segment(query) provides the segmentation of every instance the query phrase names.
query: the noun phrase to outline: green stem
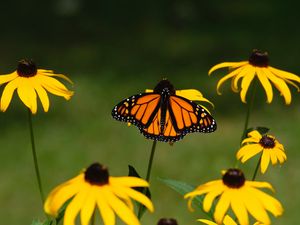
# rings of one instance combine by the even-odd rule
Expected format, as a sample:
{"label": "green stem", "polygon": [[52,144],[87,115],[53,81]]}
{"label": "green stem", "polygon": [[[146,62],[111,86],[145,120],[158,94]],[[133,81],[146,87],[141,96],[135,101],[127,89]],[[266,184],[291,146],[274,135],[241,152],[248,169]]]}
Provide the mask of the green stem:
{"label": "green stem", "polygon": [[32,114],[29,108],[28,111],[28,119],[30,134],[31,142],[32,152],[34,164],[36,176],[38,184],[38,186],[42,203],[43,205],[44,203],[44,194],[42,186],[41,177],[40,175],[38,163],[36,151],[34,137],[32,118]]}
{"label": "green stem", "polygon": [[158,141],[154,140],[152,145],[151,152],[148,164],[146,179],[147,182],[151,181],[150,180],[150,178],[152,166],[153,161],[156,147],[157,142]]}
{"label": "green stem", "polygon": [[256,178],[257,173],[261,162],[261,157],[263,156],[261,155],[256,166],[252,179],[253,182]]}
{"label": "green stem", "polygon": [[[151,152],[148,163],[148,165],[146,177],[146,181],[149,182],[150,180],[152,166],[155,153],[156,146],[157,142],[158,141],[154,140],[152,145]],[[138,214],[138,219],[141,219],[142,214],[142,210],[143,206],[142,204],[139,205]],[[148,188],[144,188],[143,190],[143,194],[145,194],[147,189]]]}

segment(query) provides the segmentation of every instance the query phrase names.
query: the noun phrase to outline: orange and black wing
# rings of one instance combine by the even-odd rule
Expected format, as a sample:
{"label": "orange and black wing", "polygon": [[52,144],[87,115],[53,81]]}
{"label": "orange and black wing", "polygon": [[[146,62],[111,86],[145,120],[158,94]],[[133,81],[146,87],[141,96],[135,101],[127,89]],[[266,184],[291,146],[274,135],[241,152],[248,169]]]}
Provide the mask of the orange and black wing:
{"label": "orange and black wing", "polygon": [[152,122],[157,114],[159,110],[161,97],[159,94],[151,93],[146,93],[142,94],[134,95],[122,101],[117,105],[113,108],[112,113],[113,118],[120,121],[127,122],[131,123],[141,128],[149,127]]}
{"label": "orange and black wing", "polygon": [[161,109],[159,109],[157,113],[155,115],[153,119],[151,124],[148,127],[144,128],[140,128],[141,131],[145,137],[150,139],[167,142],[175,142],[181,139],[185,136],[185,133],[176,131],[172,121],[171,118],[169,110],[166,111],[165,119],[164,122],[164,126],[161,126]]}
{"label": "orange and black wing", "polygon": [[187,133],[196,132],[201,132],[208,133],[216,131],[217,125],[215,120],[208,111],[199,105],[194,102],[179,96],[174,95],[170,96],[168,109],[170,113],[170,117],[175,131],[184,135]]}

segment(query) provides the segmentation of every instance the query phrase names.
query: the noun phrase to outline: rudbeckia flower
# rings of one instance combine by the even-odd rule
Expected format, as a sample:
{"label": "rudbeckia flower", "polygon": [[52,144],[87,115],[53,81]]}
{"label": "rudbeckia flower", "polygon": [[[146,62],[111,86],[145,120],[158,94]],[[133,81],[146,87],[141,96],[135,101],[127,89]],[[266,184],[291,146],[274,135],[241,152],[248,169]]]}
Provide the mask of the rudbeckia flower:
{"label": "rudbeckia flower", "polygon": [[[222,224],[225,225],[238,225],[230,216],[226,215],[224,219]],[[199,219],[198,221],[208,225],[218,225],[218,224],[212,221],[204,219]],[[257,222],[252,225],[264,225],[261,223]]]}
{"label": "rudbeckia flower", "polygon": [[242,102],[246,103],[246,94],[251,83],[255,77],[257,77],[264,89],[267,97],[267,103],[271,103],[273,98],[272,84],[275,86],[284,98],[287,105],[291,104],[291,93],[289,88],[287,84],[294,86],[300,92],[299,85],[300,81],[300,77],[292,73],[277,69],[273,67],[269,66],[269,60],[268,53],[254,50],[250,57],[248,61],[234,62],[224,62],[216,65],[212,67],[209,71],[209,75],[216,70],[222,68],[229,67],[230,73],[220,79],[217,85],[217,90],[218,94],[221,94],[220,89],[221,85],[227,80],[232,78],[231,87],[234,92],[239,92],[238,82],[241,80],[241,88],[240,95]]}
{"label": "rudbeckia flower", "polygon": [[211,208],[214,201],[217,197],[217,202],[214,213],[214,219],[217,224],[222,224],[224,217],[229,209],[230,207],[241,225],[249,225],[248,213],[252,215],[258,222],[268,225],[271,223],[269,216],[268,217],[267,211],[271,212],[275,217],[279,216],[284,212],[281,203],[274,198],[258,189],[259,188],[266,188],[273,190],[272,186],[266,182],[248,181],[246,180],[242,171],[238,169],[228,169],[224,174],[222,180],[215,180],[204,184],[197,187],[194,191],[188,193],[183,197],[189,198],[188,205],[192,211],[192,204],[193,198],[199,195],[205,195],[203,202],[203,208],[205,212],[208,212]]}
{"label": "rudbeckia flower", "polygon": [[55,95],[63,97],[67,100],[69,100],[73,94],[73,92],[68,90],[63,84],[53,77],[58,77],[66,80],[71,83],[73,82],[64,75],[60,74],[56,74],[51,70],[37,69],[36,65],[33,61],[29,60],[21,60],[18,65],[17,70],[12,73],[4,75],[0,75],[0,85],[7,83],[2,94],[0,107],[1,111],[5,112],[10,104],[13,94],[16,89],[20,99],[31,111],[34,115],[37,111],[37,94],[41,102],[44,110],[46,113],[49,108],[49,100],[48,96],[47,91]]}
{"label": "rudbeckia flower", "polygon": [[81,225],[88,225],[94,211],[98,208],[100,212],[104,225],[115,225],[115,214],[119,216],[124,223],[130,225],[141,225],[134,213],[133,204],[131,198],[139,202],[147,207],[153,213],[153,206],[151,201],[143,194],[133,189],[133,187],[148,187],[148,183],[144,180],[136,177],[110,177],[107,168],[97,163],[94,163],[84,171],[74,178],[56,187],[49,195],[44,204],[44,209],[46,213],[55,217],[57,216],[60,209],[65,202],[71,199],[65,211],[64,218],[64,225],[74,225],[76,218],[80,211]]}
{"label": "rudbeckia flower", "polygon": [[249,159],[257,154],[261,153],[262,152],[260,165],[262,174],[263,173],[265,173],[267,169],[270,162],[270,160],[273,166],[279,162],[281,164],[286,161],[287,157],[284,150],[284,146],[277,141],[274,136],[268,135],[261,135],[258,131],[254,130],[249,133],[247,138],[243,140],[242,144],[244,144],[238,151],[236,156],[239,161],[240,159],[242,163],[246,162]]}

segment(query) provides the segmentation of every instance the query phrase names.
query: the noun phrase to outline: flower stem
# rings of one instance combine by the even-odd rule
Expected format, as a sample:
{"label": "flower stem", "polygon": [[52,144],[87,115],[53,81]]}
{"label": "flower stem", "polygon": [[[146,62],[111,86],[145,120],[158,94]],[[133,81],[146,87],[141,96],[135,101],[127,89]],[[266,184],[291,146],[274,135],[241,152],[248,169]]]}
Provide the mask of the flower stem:
{"label": "flower stem", "polygon": [[157,142],[158,141],[154,140],[152,145],[151,152],[148,164],[146,179],[147,182],[151,181],[150,180],[150,178],[152,166],[153,161],[156,147]]}
{"label": "flower stem", "polygon": [[36,176],[38,184],[38,186],[42,203],[43,205],[44,201],[44,194],[42,186],[41,177],[40,175],[38,163],[36,151],[34,137],[32,118],[32,115],[30,109],[28,109],[28,119],[30,134],[31,142],[32,152],[34,164]]}
{"label": "flower stem", "polygon": [[257,173],[261,162],[262,155],[261,155],[256,166],[252,179],[253,182],[256,178]]}
{"label": "flower stem", "polygon": [[242,141],[245,137],[246,139],[247,134],[248,126],[250,118],[250,116],[254,103],[256,93],[257,85],[257,79],[255,79],[254,78],[253,83],[251,94],[251,97],[250,102],[249,102],[246,116],[244,125],[244,129],[242,134],[240,143],[240,145]]}
{"label": "flower stem", "polygon": [[[152,146],[150,155],[148,163],[148,165],[146,177],[146,181],[149,182],[150,180],[152,166],[155,153],[156,146],[157,142],[158,141],[154,140]],[[143,205],[141,204],[139,205],[138,214],[138,219],[140,219],[142,215],[142,211]],[[143,194],[145,194],[147,189],[148,188],[144,188],[143,190]]]}

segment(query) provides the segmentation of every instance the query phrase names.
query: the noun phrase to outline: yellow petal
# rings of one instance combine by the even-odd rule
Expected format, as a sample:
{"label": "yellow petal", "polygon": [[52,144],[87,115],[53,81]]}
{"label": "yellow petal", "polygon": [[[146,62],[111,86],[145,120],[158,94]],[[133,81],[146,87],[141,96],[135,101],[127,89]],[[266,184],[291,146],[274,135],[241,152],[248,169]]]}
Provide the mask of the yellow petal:
{"label": "yellow petal", "polygon": [[223,224],[226,225],[237,225],[237,224],[230,216],[226,215],[223,221]]}
{"label": "yellow petal", "polygon": [[245,143],[249,144],[258,143],[257,139],[252,137],[248,137],[250,138],[245,138],[242,142],[242,144],[247,144]]}
{"label": "yellow petal", "polygon": [[205,197],[203,201],[203,208],[205,212],[208,212],[211,208],[213,202],[215,198],[221,194],[224,190],[221,188],[218,189],[213,191],[210,191]]}
{"label": "yellow petal", "polygon": [[149,187],[149,186],[148,182],[140,178],[136,177],[110,177],[109,180],[109,182],[117,186],[134,187]]}
{"label": "yellow petal", "polygon": [[261,172],[263,175],[266,171],[268,167],[270,160],[269,150],[264,150],[262,154],[260,166],[261,166]]}
{"label": "yellow petal", "polygon": [[253,137],[257,139],[258,143],[262,137],[262,136],[257,130],[253,130],[255,131],[252,131],[249,133],[248,134],[249,137]]}
{"label": "yellow petal", "polygon": [[213,103],[208,100],[209,99],[204,98],[201,92],[195,89],[186,89],[184,90],[176,90],[176,95],[180,96],[193,101],[201,101],[206,102],[210,104],[214,107]]}
{"label": "yellow petal", "polygon": [[132,211],[119,199],[113,194],[109,188],[108,186],[107,188],[103,188],[103,192],[105,192],[105,195],[107,202],[114,211],[120,218],[124,223],[131,225],[140,225],[139,221]]}
{"label": "yellow petal", "polygon": [[53,190],[51,192],[47,198],[44,204],[44,209],[47,214],[51,215],[56,217],[59,210],[66,201],[72,197],[81,190],[82,186],[80,182],[78,182],[78,177],[75,178],[77,179],[73,179],[62,184],[58,186]]}
{"label": "yellow petal", "polygon": [[264,149],[258,144],[249,144],[244,146],[238,151],[236,157],[240,160],[241,158],[241,162],[244,163],[249,159],[253,157],[255,155],[262,151]]}
{"label": "yellow petal", "polygon": [[285,100],[285,102],[288,106],[291,102],[291,94],[289,89],[287,85],[283,79],[279,78],[274,75],[269,71],[266,69],[264,69],[264,71],[267,75],[270,80],[272,81],[275,86],[283,96]]}
{"label": "yellow petal", "polygon": [[249,73],[248,75],[243,78],[241,85],[241,90],[240,95],[242,102],[246,103],[246,98],[245,100],[246,94],[247,92],[251,82],[252,82],[253,79],[255,75],[254,73]]}
{"label": "yellow petal", "polygon": [[36,79],[32,79],[32,81],[31,82],[39,97],[42,104],[43,108],[45,112],[48,112],[49,106],[50,105],[49,100],[47,93],[44,88],[43,88],[41,84],[40,85]]}
{"label": "yellow petal", "polygon": [[130,188],[122,187],[119,186],[118,189],[124,193],[125,193],[130,197],[136,201],[139,202],[145,206],[151,212],[155,211],[152,203],[149,199],[148,197],[147,197],[143,194]]}
{"label": "yellow petal", "polygon": [[234,70],[219,80],[217,84],[217,92],[220,96],[221,93],[220,90],[219,90],[223,83],[227,80],[235,76],[241,72],[244,68],[242,67],[239,68]]}
{"label": "yellow petal", "polygon": [[280,77],[300,83],[300,77],[297,75],[292,73],[277,69],[273,67],[270,67],[269,65],[268,70],[269,70],[274,74],[279,77]]}
{"label": "yellow petal", "polygon": [[96,197],[97,195],[97,203],[104,225],[115,225],[115,215],[112,209],[109,205],[106,195],[106,193],[102,187],[101,187],[99,188],[98,188],[97,192],[95,192]]}
{"label": "yellow petal", "polygon": [[67,207],[65,212],[64,219],[64,225],[75,225],[75,219],[79,212],[82,207],[88,193],[89,189],[88,187],[84,188],[72,199],[72,200]]}
{"label": "yellow petal", "polygon": [[36,93],[30,82],[31,79],[29,78],[25,78],[21,77],[19,83],[20,81],[18,88],[17,87],[17,92],[21,100],[31,111],[34,115],[37,111],[37,98]]}
{"label": "yellow petal", "polygon": [[95,186],[91,186],[89,192],[88,192],[85,200],[82,205],[81,210],[80,216],[81,220],[81,225],[89,225],[89,222],[95,209],[96,203],[96,198],[97,200],[94,189],[99,187]]}
{"label": "yellow petal", "polygon": [[[242,197],[244,196],[241,196],[239,190],[235,190],[234,196],[231,201],[231,206],[234,213],[238,219],[239,220],[239,224],[245,224],[245,225],[249,223],[248,214],[248,213],[244,204],[242,200]],[[224,223],[225,225],[225,222]]]}
{"label": "yellow petal", "polygon": [[261,188],[266,188],[274,192],[274,189],[270,183],[266,182],[249,181],[246,181],[245,183],[248,187],[248,185],[252,187]]}
{"label": "yellow petal", "polygon": [[265,73],[263,72],[265,71],[259,68],[256,68],[256,71],[258,78],[264,89],[267,97],[267,103],[271,103],[272,101],[273,96],[273,92],[272,87]]}
{"label": "yellow petal", "polygon": [[252,188],[248,188],[244,190],[242,195],[243,197],[244,204],[251,215],[258,221],[262,222],[267,225],[271,224],[270,223],[270,220],[268,215],[265,210],[262,203],[258,198],[256,194],[255,196],[250,190]]}
{"label": "yellow petal", "polygon": [[47,76],[52,76],[59,77],[67,81],[71,84],[73,84],[73,81],[66,76],[62,74],[54,74],[53,71],[49,70],[51,71],[48,70],[48,71],[38,69],[38,74],[39,74]]}
{"label": "yellow petal", "polygon": [[224,218],[224,216],[228,209],[229,208],[232,196],[232,193],[230,189],[228,189],[221,195],[220,199],[217,204],[215,210],[214,215],[215,221],[219,224],[221,224]]}
{"label": "yellow petal", "polygon": [[276,155],[274,149],[275,150],[274,148],[273,152],[274,150],[274,153],[270,154],[270,158],[273,166],[274,165],[277,163],[278,159],[277,158],[277,153]]}
{"label": "yellow petal", "polygon": [[253,196],[256,196],[260,201],[264,208],[270,212],[276,217],[280,216],[283,212],[283,208],[281,204],[278,200],[271,196],[261,191],[254,188],[250,188],[249,190],[249,194]]}
{"label": "yellow petal", "polygon": [[254,74],[255,72],[255,67],[254,67],[250,65],[245,65],[243,70],[236,76],[232,79],[231,87],[234,92],[238,92],[238,83],[240,79],[248,75],[249,74]]}
{"label": "yellow petal", "polygon": [[3,84],[11,81],[17,78],[18,76],[19,75],[15,72],[13,72],[13,73],[5,75],[0,75],[0,84]]}
{"label": "yellow petal", "polygon": [[198,219],[197,221],[201,222],[208,225],[219,225],[217,223],[204,219]]}
{"label": "yellow petal", "polygon": [[20,80],[21,79],[17,78],[8,83],[5,87],[1,97],[1,101],[0,108],[1,106],[1,111],[5,112],[7,109],[10,103],[14,92],[17,87],[19,86]]}
{"label": "yellow petal", "polygon": [[235,68],[248,64],[248,61],[242,61],[240,62],[226,62],[220,63],[214,66],[210,69],[208,73],[209,75],[216,70],[221,68],[228,67]]}
{"label": "yellow petal", "polygon": [[38,75],[35,76],[35,77],[38,81],[46,90],[55,95],[64,97],[67,100],[69,100],[73,94],[73,92],[68,90],[63,84],[54,78],[46,76]]}
{"label": "yellow petal", "polygon": [[145,93],[152,93],[154,91],[151,89],[147,89],[146,88]]}

